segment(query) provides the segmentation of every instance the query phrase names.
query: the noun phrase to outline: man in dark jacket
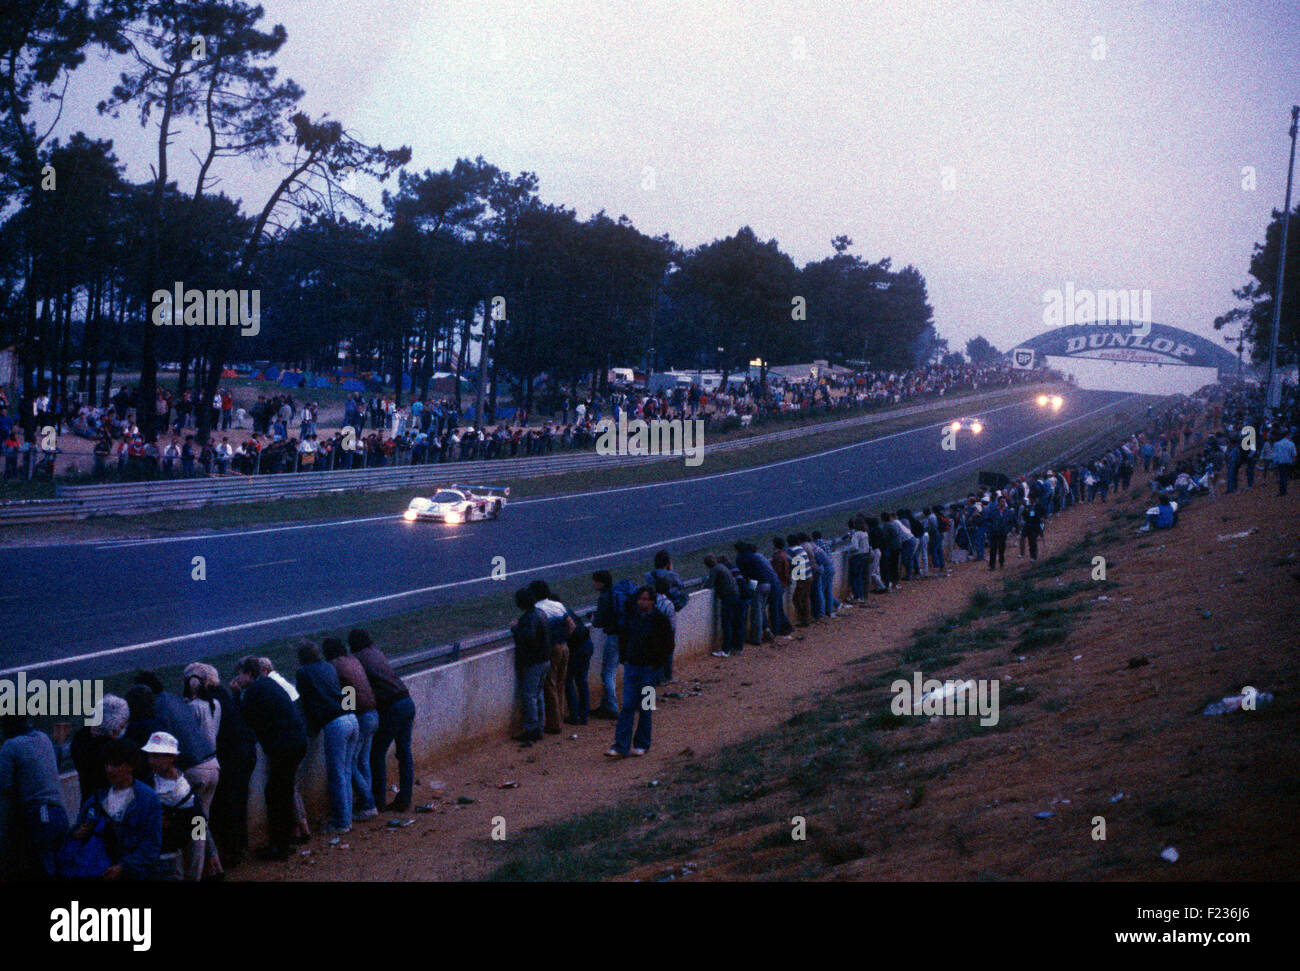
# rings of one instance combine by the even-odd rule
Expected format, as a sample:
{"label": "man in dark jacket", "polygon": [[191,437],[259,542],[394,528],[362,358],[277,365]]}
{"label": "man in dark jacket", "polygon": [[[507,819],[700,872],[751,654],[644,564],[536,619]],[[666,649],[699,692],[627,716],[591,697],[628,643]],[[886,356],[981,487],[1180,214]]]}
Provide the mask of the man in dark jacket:
{"label": "man in dark jacket", "polygon": [[[373,690],[379,715],[379,725],[371,749],[371,783],[376,805],[393,812],[405,812],[409,810],[413,793],[414,773],[411,739],[416,710],[407,688],[392,668],[386,657],[366,631],[354,628],[348,635],[348,643],[352,653],[362,664]],[[387,791],[387,754],[390,747],[395,745],[400,787],[396,798],[385,806]]]}
{"label": "man in dark jacket", "polygon": [[712,553],[704,558],[704,565],[708,571],[705,582],[706,587],[713,589],[721,627],[721,643],[719,649],[712,654],[717,657],[728,657],[742,652],[744,645],[743,631],[744,625],[744,613],[738,585],[729,568],[718,561]]}
{"label": "man in dark jacket", "polygon": [[769,561],[760,555],[754,545],[745,541],[739,541],[735,544],[736,564],[746,579],[757,582],[755,602],[759,613],[759,622],[756,628],[762,631],[760,636],[764,640],[773,640],[776,632],[785,633],[789,626],[784,614],[780,579]]}
{"label": "man in dark jacket", "polygon": [[528,746],[543,739],[544,697],[545,681],[550,668],[552,645],[551,629],[546,617],[536,609],[534,595],[525,587],[515,593],[515,603],[522,613],[520,617],[510,625],[516,647],[515,658],[522,714],[522,732],[514,738]]}
{"label": "man in dark jacket", "polygon": [[614,745],[604,753],[607,757],[640,756],[645,755],[651,743],[652,719],[655,702],[654,691],[664,664],[672,654],[674,647],[672,626],[667,617],[655,609],[656,593],[650,586],[642,586],[635,595],[636,609],[629,621],[626,644],[621,657],[624,667],[622,708],[616,725]]}
{"label": "man in dark jacket", "polygon": [[597,570],[592,575],[593,586],[597,594],[597,603],[592,625],[595,630],[602,632],[603,641],[601,659],[602,698],[600,704],[590,713],[594,717],[612,719],[617,718],[619,709],[616,688],[616,676],[619,660],[620,621],[615,612],[612,575],[606,570]]}
{"label": "man in dark jacket", "polygon": [[294,784],[296,772],[307,751],[307,735],[299,710],[285,690],[271,678],[263,674],[256,658],[245,658],[240,663],[233,685],[240,693],[240,704],[245,721],[254,733],[266,756],[267,772],[265,795],[270,842],[254,851],[261,860],[286,860],[289,856],[291,839],[296,822],[294,799]]}
{"label": "man in dark jacket", "polygon": [[247,810],[250,780],[256,764],[257,739],[244,719],[240,702],[225,685],[206,687],[203,697],[215,700],[220,704],[221,714],[217,735],[217,751],[221,769],[211,808],[211,826],[221,853],[222,865],[228,870],[240,864],[248,849],[248,817]]}
{"label": "man in dark jacket", "polygon": [[989,569],[994,570],[999,565],[1004,565],[1007,537],[1014,529],[1016,522],[1015,512],[1009,508],[1006,496],[999,493],[996,505],[990,506],[981,517],[980,522],[987,534],[989,545]]}
{"label": "man in dark jacket", "polygon": [[356,758],[359,741],[359,724],[353,711],[344,709],[341,685],[335,668],[322,658],[316,645],[305,640],[299,644],[297,652],[300,667],[297,673],[296,683],[308,731],[312,734],[322,734],[331,814],[330,831],[338,835],[351,830],[353,801],[352,792],[352,766]]}

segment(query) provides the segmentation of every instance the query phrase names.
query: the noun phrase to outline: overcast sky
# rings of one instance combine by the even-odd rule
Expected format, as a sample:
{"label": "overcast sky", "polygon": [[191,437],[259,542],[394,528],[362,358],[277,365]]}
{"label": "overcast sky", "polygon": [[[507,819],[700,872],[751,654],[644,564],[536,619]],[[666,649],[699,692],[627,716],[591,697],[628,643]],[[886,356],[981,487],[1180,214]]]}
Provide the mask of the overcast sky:
{"label": "overcast sky", "polygon": [[[267,23],[283,22],[290,37],[277,63],[307,90],[306,110],[341,119],[364,140],[413,148],[412,169],[437,169],[478,154],[509,172],[536,171],[545,201],[630,217],[639,228],[694,247],[749,225],[802,263],[828,255],[832,237],[847,233],[863,257],[916,265],[928,282],[937,328],[956,350],[981,333],[1003,350],[1043,329],[1044,293],[1053,288],[1150,289],[1154,319],[1221,340],[1210,322],[1234,303],[1230,290],[1244,283],[1251,247],[1284,197],[1290,105],[1300,101],[1300,3],[1133,0],[968,3],[955,0],[672,2],[561,0],[263,0]],[[134,117],[99,119],[93,108],[115,79],[115,66],[94,57],[75,76],[58,132],[111,136],[132,180],[149,178],[149,140]],[[266,197],[273,173],[227,167],[221,189],[256,210]],[[175,159],[183,185],[193,179],[180,150]],[[1255,189],[1243,188],[1246,167],[1254,167]]]}

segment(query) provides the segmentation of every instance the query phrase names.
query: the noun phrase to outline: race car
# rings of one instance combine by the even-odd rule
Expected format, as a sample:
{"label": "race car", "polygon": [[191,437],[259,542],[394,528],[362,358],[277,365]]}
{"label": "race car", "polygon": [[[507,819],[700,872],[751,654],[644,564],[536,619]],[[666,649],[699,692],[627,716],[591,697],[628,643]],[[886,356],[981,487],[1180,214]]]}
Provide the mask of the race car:
{"label": "race car", "polygon": [[1058,395],[1054,395],[1040,394],[1036,400],[1037,405],[1044,408],[1049,407],[1054,411],[1059,411],[1062,407],[1064,402],[1062,397]]}
{"label": "race car", "polygon": [[446,488],[439,488],[430,498],[422,497],[413,498],[403,515],[404,521],[411,522],[429,520],[453,525],[477,520],[497,519],[509,495],[509,488],[494,486],[466,486],[454,484]]}
{"label": "race car", "polygon": [[954,433],[968,430],[973,434],[978,435],[982,433],[984,426],[981,420],[976,418],[962,418],[951,422],[948,427]]}

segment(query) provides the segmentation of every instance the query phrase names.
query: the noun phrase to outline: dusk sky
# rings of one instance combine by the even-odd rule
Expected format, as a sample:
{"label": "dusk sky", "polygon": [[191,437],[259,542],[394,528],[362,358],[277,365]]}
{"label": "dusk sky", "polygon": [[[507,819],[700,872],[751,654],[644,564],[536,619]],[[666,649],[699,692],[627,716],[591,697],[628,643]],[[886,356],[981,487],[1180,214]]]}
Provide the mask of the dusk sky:
{"label": "dusk sky", "polygon": [[[749,225],[803,263],[829,254],[832,237],[847,233],[863,257],[915,265],[927,279],[938,331],[956,350],[981,333],[1003,351],[1043,329],[1044,292],[1055,288],[1150,289],[1154,319],[1221,340],[1210,321],[1234,304],[1230,290],[1245,282],[1248,256],[1285,192],[1289,107],[1300,99],[1300,3],[1107,0],[1093,3],[833,2],[441,2],[410,0],[264,0],[268,23],[283,22],[290,36],[277,64],[307,90],[304,108],[340,119],[365,141],[413,147],[413,170],[447,168],[457,157],[481,155],[507,171],[536,171],[544,200],[591,213],[627,214],[641,230],[695,246]],[[95,115],[118,70],[95,54],[74,77],[57,134],[64,138],[78,129],[113,140],[132,180],[149,178],[150,138],[132,114],[115,121]],[[219,189],[259,209],[274,175],[227,163]],[[193,162],[179,143],[173,160],[182,183],[192,183]]]}

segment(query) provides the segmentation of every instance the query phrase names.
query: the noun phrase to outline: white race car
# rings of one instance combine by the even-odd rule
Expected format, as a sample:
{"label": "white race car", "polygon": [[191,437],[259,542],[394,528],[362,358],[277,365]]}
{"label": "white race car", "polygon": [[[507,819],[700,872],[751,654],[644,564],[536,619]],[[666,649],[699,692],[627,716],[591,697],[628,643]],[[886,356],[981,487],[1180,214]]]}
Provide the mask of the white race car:
{"label": "white race car", "polygon": [[413,498],[403,516],[406,522],[435,521],[450,524],[458,524],[477,520],[496,519],[508,499],[509,487],[452,485],[451,487],[438,489],[431,498],[419,497]]}

